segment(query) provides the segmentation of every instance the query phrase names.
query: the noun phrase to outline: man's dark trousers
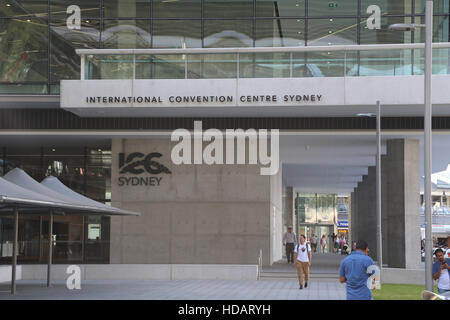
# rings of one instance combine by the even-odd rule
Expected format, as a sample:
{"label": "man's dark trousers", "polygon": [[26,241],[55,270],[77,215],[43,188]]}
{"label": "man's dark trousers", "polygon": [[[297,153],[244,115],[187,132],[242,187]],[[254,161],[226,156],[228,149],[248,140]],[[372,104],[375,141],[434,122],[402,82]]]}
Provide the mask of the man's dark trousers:
{"label": "man's dark trousers", "polygon": [[286,255],[288,263],[293,263],[293,258],[294,248],[295,244],[293,243],[286,243]]}

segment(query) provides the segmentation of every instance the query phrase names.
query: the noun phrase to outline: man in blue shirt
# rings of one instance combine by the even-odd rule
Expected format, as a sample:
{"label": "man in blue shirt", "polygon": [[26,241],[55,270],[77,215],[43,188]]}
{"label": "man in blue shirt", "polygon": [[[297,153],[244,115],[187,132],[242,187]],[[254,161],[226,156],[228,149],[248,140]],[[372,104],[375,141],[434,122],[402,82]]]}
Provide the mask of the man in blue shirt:
{"label": "man in blue shirt", "polygon": [[341,262],[339,273],[339,281],[342,283],[346,283],[347,300],[372,300],[372,293],[367,285],[367,281],[371,274],[368,274],[367,268],[375,263],[373,261],[368,255],[369,250],[368,245],[364,240],[359,240],[356,244],[356,250],[353,252]]}
{"label": "man in blue shirt", "polygon": [[437,261],[433,265],[433,272],[432,270],[434,280],[438,280],[437,286],[439,293],[444,294],[442,293],[450,292],[450,259],[445,259],[444,256],[443,250],[439,248],[435,250],[435,254]]}

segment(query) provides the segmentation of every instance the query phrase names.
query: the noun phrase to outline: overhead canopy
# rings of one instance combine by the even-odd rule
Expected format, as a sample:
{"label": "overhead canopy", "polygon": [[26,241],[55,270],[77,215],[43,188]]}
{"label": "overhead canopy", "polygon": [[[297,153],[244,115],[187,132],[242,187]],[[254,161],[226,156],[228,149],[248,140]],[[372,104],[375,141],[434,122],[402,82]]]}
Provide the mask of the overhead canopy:
{"label": "overhead canopy", "polygon": [[7,173],[0,181],[0,204],[5,203],[4,207],[11,207],[18,206],[22,208],[21,213],[33,213],[40,210],[44,207],[57,209],[67,214],[116,215],[139,215],[139,213],[114,208],[92,200],[81,195],[73,191],[60,182],[57,178],[53,177],[46,178],[41,184],[37,182],[21,169],[15,168]]}
{"label": "overhead canopy", "polygon": [[95,207],[104,210],[109,211],[111,215],[139,215],[139,213],[134,212],[115,208],[93,200],[78,193],[74,191],[66,186],[59,180],[53,176],[49,176],[42,181],[41,184],[49,189],[58,193],[75,201],[84,205],[89,206]]}
{"label": "overhead canopy", "polygon": [[13,183],[5,179],[0,177],[0,207],[10,206],[33,207],[46,207],[53,208],[60,207],[62,203],[59,203],[53,199],[46,196],[24,188]]}

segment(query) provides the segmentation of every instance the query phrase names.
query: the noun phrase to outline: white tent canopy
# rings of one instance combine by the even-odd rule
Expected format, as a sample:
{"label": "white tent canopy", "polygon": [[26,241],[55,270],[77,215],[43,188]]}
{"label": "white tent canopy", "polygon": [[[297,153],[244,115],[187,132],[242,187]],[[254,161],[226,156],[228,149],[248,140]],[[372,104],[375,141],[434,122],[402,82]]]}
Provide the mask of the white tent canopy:
{"label": "white tent canopy", "polygon": [[40,183],[37,182],[21,169],[15,168],[7,173],[4,177],[0,177],[0,214],[9,214],[12,209],[14,216],[14,236],[12,264],[11,293],[15,294],[16,288],[16,272],[18,245],[18,232],[19,210],[21,214],[32,214],[49,215],[49,247],[47,275],[47,286],[50,287],[51,281],[52,248],[53,242],[52,236],[53,232],[53,214],[62,212],[63,214],[116,215],[139,215],[139,213],[114,208],[92,200],[73,191],[60,182],[56,177],[49,177]]}
{"label": "white tent canopy", "polygon": [[66,186],[54,176],[50,176],[46,178],[41,182],[43,186],[77,202],[87,206],[91,206],[103,210],[110,211],[109,215],[118,215],[116,214],[125,215],[138,215],[138,213],[133,212],[111,207],[102,203],[95,201],[76,192],[72,190]]}
{"label": "white tent canopy", "polygon": [[139,215],[139,213],[122,210],[108,206],[96,201],[94,201],[75,192],[63,184],[56,177],[49,177],[45,179],[40,183],[35,180],[24,171],[18,168],[15,168],[7,173],[3,178],[4,179],[31,192],[42,195],[54,202],[56,206],[61,205],[60,209],[66,213],[84,213],[106,215]]}

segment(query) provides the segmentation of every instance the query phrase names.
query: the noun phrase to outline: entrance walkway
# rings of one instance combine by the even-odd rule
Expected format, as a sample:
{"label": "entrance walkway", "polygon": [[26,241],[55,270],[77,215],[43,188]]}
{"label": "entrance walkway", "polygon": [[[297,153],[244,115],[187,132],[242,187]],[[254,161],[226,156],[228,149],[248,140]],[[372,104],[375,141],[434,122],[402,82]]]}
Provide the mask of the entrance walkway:
{"label": "entrance walkway", "polygon": [[[312,253],[311,279],[338,279],[339,266],[341,262],[347,255],[336,254],[332,253]],[[288,264],[286,258],[276,262],[271,266],[262,267],[261,279],[274,279],[297,278],[297,270],[292,264]]]}
{"label": "entrance walkway", "polygon": [[288,265],[285,260],[277,262],[268,267],[263,267],[261,281],[213,280],[156,280],[134,281],[130,280],[102,281],[98,280],[82,281],[80,290],[68,290],[64,281],[54,281],[54,285],[50,288],[46,288],[44,281],[36,281],[22,280],[17,282],[17,294],[13,297],[9,292],[9,283],[0,283],[0,300],[19,300],[23,299],[40,300],[52,299],[56,300],[79,299],[94,300],[98,299],[141,300],[345,300],[346,296],[345,289],[345,284],[340,284],[338,280],[338,273],[340,261],[347,256],[334,254],[316,254],[312,255],[311,277],[308,288],[299,291],[296,270],[292,265]]}
{"label": "entrance walkway", "polygon": [[229,280],[157,280],[135,281],[82,281],[80,290],[68,290],[64,282],[56,280],[51,288],[46,288],[44,281],[17,281],[17,294],[13,296],[9,292],[9,284],[4,283],[0,284],[0,300],[49,300],[95,300],[99,299],[106,300],[112,299],[125,300],[345,300],[345,285],[340,283],[336,280],[312,280],[307,288],[299,290],[297,281],[293,279],[278,280],[243,281]]}

